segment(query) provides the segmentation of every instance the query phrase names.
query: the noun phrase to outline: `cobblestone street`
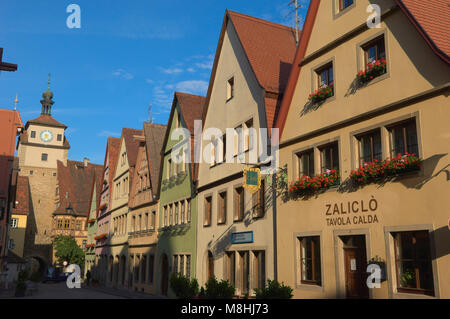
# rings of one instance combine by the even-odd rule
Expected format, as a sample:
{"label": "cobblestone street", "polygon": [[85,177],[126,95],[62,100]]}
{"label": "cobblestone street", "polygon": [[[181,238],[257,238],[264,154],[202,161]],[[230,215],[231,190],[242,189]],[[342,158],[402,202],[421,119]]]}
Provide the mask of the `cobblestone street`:
{"label": "cobblestone street", "polygon": [[[120,290],[104,287],[91,287],[87,288],[83,286],[80,288],[69,289],[64,281],[60,283],[47,283],[45,284],[41,283],[37,284],[37,290],[30,296],[23,297],[20,299],[156,299],[161,298],[155,296],[134,292]],[[9,295],[5,295],[0,298],[15,298],[12,291]]]}

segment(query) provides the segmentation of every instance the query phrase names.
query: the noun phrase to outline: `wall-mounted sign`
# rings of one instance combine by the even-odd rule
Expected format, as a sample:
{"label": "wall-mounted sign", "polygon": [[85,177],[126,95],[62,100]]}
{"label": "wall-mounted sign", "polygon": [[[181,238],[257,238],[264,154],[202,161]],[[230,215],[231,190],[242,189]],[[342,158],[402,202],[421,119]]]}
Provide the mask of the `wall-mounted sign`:
{"label": "wall-mounted sign", "polygon": [[326,216],[327,226],[343,226],[348,225],[369,224],[378,223],[378,217],[376,213],[378,209],[378,203],[376,199],[372,197],[370,200],[359,200],[349,201],[346,203],[341,202],[341,203],[326,204],[326,209],[325,214]]}
{"label": "wall-mounted sign", "polygon": [[243,182],[243,186],[250,194],[254,194],[255,193],[260,189],[261,185],[261,173],[259,168],[245,168],[243,174],[244,179]]}
{"label": "wall-mounted sign", "polygon": [[254,239],[254,235],[253,231],[250,231],[246,232],[232,233],[231,240],[232,244],[252,243],[253,243]]}

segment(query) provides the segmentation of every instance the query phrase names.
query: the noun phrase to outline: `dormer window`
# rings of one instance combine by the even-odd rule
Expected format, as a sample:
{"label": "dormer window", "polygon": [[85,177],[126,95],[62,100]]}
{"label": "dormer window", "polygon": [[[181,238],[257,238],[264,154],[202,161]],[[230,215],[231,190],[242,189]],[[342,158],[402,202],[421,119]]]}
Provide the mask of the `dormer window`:
{"label": "dormer window", "polygon": [[234,77],[231,77],[227,82],[227,102],[233,98],[234,96]]}

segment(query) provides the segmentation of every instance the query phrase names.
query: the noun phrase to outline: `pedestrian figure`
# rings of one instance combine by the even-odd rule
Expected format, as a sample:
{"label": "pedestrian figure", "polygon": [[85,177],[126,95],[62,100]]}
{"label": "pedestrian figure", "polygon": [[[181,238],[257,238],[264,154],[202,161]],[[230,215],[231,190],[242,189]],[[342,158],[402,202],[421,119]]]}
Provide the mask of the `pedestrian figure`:
{"label": "pedestrian figure", "polygon": [[89,269],[86,274],[86,279],[88,287],[90,284],[91,274]]}

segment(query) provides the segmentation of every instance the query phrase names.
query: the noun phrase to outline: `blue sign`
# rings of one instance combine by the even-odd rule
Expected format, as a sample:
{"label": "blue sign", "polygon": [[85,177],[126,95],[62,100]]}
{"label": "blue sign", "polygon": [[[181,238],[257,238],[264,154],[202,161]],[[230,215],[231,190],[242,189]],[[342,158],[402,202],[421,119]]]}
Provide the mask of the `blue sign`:
{"label": "blue sign", "polygon": [[253,243],[254,241],[254,235],[253,231],[247,231],[249,232],[232,233],[232,235],[231,240],[232,244]]}

